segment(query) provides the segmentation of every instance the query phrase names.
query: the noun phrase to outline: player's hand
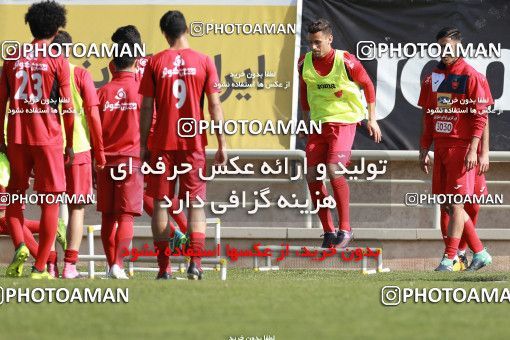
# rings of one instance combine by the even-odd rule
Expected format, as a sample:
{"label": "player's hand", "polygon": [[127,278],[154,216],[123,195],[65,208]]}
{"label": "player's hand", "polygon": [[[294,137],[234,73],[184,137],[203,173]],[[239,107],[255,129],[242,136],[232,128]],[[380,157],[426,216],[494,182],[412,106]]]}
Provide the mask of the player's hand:
{"label": "player's hand", "polygon": [[74,156],[74,152],[72,148],[73,147],[67,147],[65,148],[64,161],[64,165],[67,167],[72,165],[73,164]]}
{"label": "player's hand", "polygon": [[382,135],[378,124],[376,120],[374,118],[373,120],[369,119],[367,123],[367,129],[371,137],[373,137],[375,142],[378,143],[380,143],[382,138]]}
{"label": "player's hand", "polygon": [[218,149],[215,155],[214,165],[217,166],[222,166],[226,165],[227,161],[227,152],[226,148],[222,147],[223,148],[218,148]]}
{"label": "player's hand", "polygon": [[106,162],[98,162],[96,159],[95,164],[96,162],[95,166],[94,166],[97,171],[99,171],[103,170],[106,165]]}
{"label": "player's hand", "polygon": [[423,172],[424,172],[427,174],[429,173],[430,159],[429,155],[428,150],[422,149],[421,148],[419,156],[420,166]]}
{"label": "player's hand", "polygon": [[476,150],[472,150],[470,149],[467,154],[465,158],[465,164],[467,171],[469,171],[477,166],[477,155]]}
{"label": "player's hand", "polygon": [[487,172],[489,169],[489,157],[488,153],[482,153],[478,156],[479,168],[478,175],[480,175]]}

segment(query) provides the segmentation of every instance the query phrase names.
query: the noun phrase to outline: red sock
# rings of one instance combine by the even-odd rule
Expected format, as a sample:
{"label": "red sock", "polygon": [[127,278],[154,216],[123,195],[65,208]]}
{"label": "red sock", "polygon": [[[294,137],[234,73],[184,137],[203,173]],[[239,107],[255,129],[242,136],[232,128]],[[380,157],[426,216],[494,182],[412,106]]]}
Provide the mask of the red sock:
{"label": "red sock", "polygon": [[39,237],[39,245],[37,257],[34,266],[39,271],[45,271],[47,261],[53,244],[54,244],[56,235],[58,219],[59,209],[59,204],[50,204],[42,203],[41,206],[41,215]]}
{"label": "red sock", "polygon": [[57,256],[58,256],[56,251],[50,251],[47,262],[47,264],[56,264],[57,262]]}
{"label": "red sock", "polygon": [[170,238],[173,238],[175,235],[176,228],[174,224],[171,222],[169,222],[170,226]]}
{"label": "red sock", "polygon": [[36,220],[31,220],[25,219],[24,222],[25,227],[29,229],[32,233],[39,233],[40,227],[40,222]]}
{"label": "red sock", "polygon": [[118,226],[115,238],[115,264],[116,264],[123,268],[123,255],[126,249],[129,249],[133,236],[134,232],[133,228],[134,222],[134,215],[127,213],[118,215]]}
{"label": "red sock", "polygon": [[[468,203],[467,205],[466,203],[464,208],[466,212],[469,216],[471,220],[474,227],[476,228],[477,218],[478,220],[478,214],[480,209],[480,205],[476,204],[472,204]],[[463,236],[459,245],[459,250],[466,250],[468,245],[466,232],[464,230]]]}
{"label": "red sock", "polygon": [[66,249],[65,252],[64,262],[70,263],[75,265],[78,260],[79,251],[78,250]]}
{"label": "red sock", "polygon": [[335,178],[330,181],[333,191],[337,207],[339,222],[339,229],[345,231],[351,231],[349,210],[350,196],[350,191],[349,186],[345,178],[343,176],[341,177]]}
{"label": "red sock", "polygon": [[145,194],[145,192],[144,191],[143,200],[143,208],[146,213],[150,216],[152,217],[154,209],[153,200],[153,198]]}
{"label": "red sock", "polygon": [[22,206],[20,203],[16,202],[8,205],[6,209],[6,216],[7,226],[13,242],[15,248],[17,249],[21,243],[24,243],[24,239],[23,226],[24,220]]}
{"label": "red sock", "polygon": [[174,219],[178,226],[181,232],[186,233],[187,231],[187,219],[185,214],[181,210],[181,212],[177,214],[176,214],[172,212],[176,209],[174,208],[179,206],[179,200],[177,197],[173,197],[171,201],[172,205],[169,209],[168,207],[168,212],[173,219]]}
{"label": "red sock", "polygon": [[170,258],[166,254],[168,247],[169,249],[169,245],[168,241],[154,241],[154,243],[155,247],[158,252],[157,259],[159,270],[159,271],[158,275],[162,275],[166,272],[171,273]]}
{"label": "red sock", "polygon": [[31,255],[35,258],[37,257],[38,251],[38,244],[34,237],[32,233],[28,228],[24,226],[23,228],[24,238],[25,243],[30,252]]}
{"label": "red sock", "polygon": [[[195,252],[203,252],[205,248],[205,233],[197,232],[192,232],[191,235],[191,247],[194,253]],[[197,256],[198,257],[192,256],[191,261],[195,263],[200,269],[201,267],[201,257]]]}
{"label": "red sock", "polygon": [[107,258],[108,265],[111,267],[114,263],[115,257],[115,237],[116,235],[115,218],[113,214],[102,213],[102,217],[101,232],[101,237],[105,254]]}
{"label": "red sock", "polygon": [[[318,200],[322,200],[329,195],[328,194],[326,187],[322,181],[315,181],[307,183],[310,193],[311,198],[313,202],[315,208]],[[335,230],[330,210],[327,208],[321,208],[317,213],[321,222],[324,232],[334,232]]]}
{"label": "red sock", "polygon": [[[464,225],[463,238],[469,246],[471,250],[475,253],[477,253],[483,250],[483,245],[481,241],[478,236],[473,223],[469,218],[465,223]],[[460,244],[459,247],[460,249]]]}
{"label": "red sock", "polygon": [[443,240],[446,248],[447,245],[448,231],[448,226],[450,219],[450,217],[446,210],[442,209],[441,208],[440,223],[441,231]]}
{"label": "red sock", "polygon": [[452,260],[455,259],[453,258],[457,255],[458,245],[459,247],[460,240],[459,238],[448,237],[446,243],[445,254],[447,254],[448,258]]}

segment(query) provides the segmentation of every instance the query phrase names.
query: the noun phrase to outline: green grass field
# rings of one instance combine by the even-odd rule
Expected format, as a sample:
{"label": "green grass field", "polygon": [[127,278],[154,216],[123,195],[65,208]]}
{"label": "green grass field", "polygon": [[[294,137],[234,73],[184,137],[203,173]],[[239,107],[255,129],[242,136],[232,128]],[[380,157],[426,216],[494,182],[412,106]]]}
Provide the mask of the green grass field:
{"label": "green grass field", "polygon": [[285,270],[274,272],[255,272],[251,270],[229,270],[227,281],[220,281],[216,273],[208,272],[205,280],[192,282],[184,280],[155,281],[152,273],[137,273],[131,281],[97,280],[34,282],[27,278],[8,279],[3,276],[6,268],[1,268],[0,287],[129,287],[129,304],[25,304],[9,303],[0,306],[1,324],[0,339],[50,338],[149,339],[160,337],[172,339],[227,339],[231,336],[261,338],[265,335],[273,335],[277,339],[338,339],[353,338],[402,339],[421,338],[426,339],[449,338],[508,339],[509,304],[408,303],[392,308],[381,305],[381,288],[389,284],[403,287],[465,287],[509,288],[510,273],[486,272],[474,273],[395,272],[366,276],[358,272],[323,270]]}

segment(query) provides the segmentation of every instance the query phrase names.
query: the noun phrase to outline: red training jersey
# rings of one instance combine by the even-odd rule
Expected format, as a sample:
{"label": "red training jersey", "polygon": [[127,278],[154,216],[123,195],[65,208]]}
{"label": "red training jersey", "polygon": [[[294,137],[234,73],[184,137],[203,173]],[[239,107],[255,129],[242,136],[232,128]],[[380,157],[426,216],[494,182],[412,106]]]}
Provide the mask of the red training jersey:
{"label": "red training jersey", "polygon": [[153,56],[146,65],[139,93],[146,97],[154,98],[157,112],[152,144],[153,149],[160,150],[203,150],[207,144],[207,134],[200,134],[186,133],[187,137],[182,137],[178,135],[180,131],[178,125],[180,119],[194,120],[197,126],[199,121],[204,119],[203,108],[205,95],[220,91],[215,85],[219,82],[216,68],[211,58],[190,48],[177,50],[167,49]]}
{"label": "red training jersey", "polygon": [[423,131],[420,142],[420,148],[428,149],[434,140],[435,146],[469,146],[473,137],[481,137],[487,120],[487,108],[494,103],[486,78],[465,62],[464,58],[459,58],[453,65],[447,66],[440,62],[431,75],[427,76],[422,84],[418,105],[423,108]]}
{"label": "red training jersey", "polygon": [[[6,113],[8,117],[7,140],[8,144],[39,145],[56,145],[63,144],[62,133],[58,105],[62,103],[63,118],[72,132],[72,123],[74,119],[74,110],[70,96],[70,77],[69,64],[63,56],[51,57],[47,52],[45,57],[42,52],[30,56],[18,51],[20,58],[16,60],[6,60],[3,65],[0,81],[0,123],[3,128]],[[31,43],[41,49],[49,46],[49,42],[44,40],[35,40]],[[2,127],[1,132],[1,143],[5,142],[4,130]],[[72,146],[72,133],[67,139],[67,145]],[[9,106],[7,113],[5,106],[9,100]]]}
{"label": "red training jersey", "polygon": [[140,152],[140,135],[139,131],[140,127],[140,117],[141,97],[138,93],[139,88],[139,84],[136,80],[135,73],[122,71],[114,73],[112,81],[108,83],[98,90],[99,103],[99,109],[103,135],[103,142],[107,165],[112,165],[112,160],[119,160],[124,157],[128,157],[139,158]]}

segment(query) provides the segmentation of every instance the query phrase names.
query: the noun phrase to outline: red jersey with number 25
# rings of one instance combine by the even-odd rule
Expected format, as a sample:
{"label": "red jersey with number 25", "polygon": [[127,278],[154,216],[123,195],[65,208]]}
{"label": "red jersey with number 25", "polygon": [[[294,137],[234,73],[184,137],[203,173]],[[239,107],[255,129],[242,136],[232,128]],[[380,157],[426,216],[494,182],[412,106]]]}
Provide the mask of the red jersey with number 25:
{"label": "red jersey with number 25", "polygon": [[157,114],[154,130],[152,145],[153,149],[160,150],[203,150],[207,144],[207,134],[200,134],[194,129],[181,131],[179,125],[183,126],[183,122],[197,126],[199,121],[204,119],[203,108],[205,95],[219,91],[215,86],[218,82],[217,72],[211,57],[188,48],[177,50],[167,49],[153,56],[149,60],[145,68],[139,93],[146,97],[153,97],[155,101]]}

